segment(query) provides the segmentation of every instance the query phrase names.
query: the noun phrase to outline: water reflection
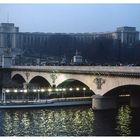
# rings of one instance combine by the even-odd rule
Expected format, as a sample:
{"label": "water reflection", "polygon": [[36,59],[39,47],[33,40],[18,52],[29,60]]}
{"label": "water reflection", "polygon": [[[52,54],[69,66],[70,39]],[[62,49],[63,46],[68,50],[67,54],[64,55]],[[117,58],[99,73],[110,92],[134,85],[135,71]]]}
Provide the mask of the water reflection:
{"label": "water reflection", "polygon": [[94,111],[89,107],[69,107],[48,109],[26,110],[6,110],[0,111],[0,135],[13,136],[112,136],[117,135],[122,136],[135,135],[139,135],[140,129],[139,121],[140,111],[138,110],[134,110],[130,109],[130,107],[126,105],[122,105],[118,110],[98,111]]}
{"label": "water reflection", "polygon": [[118,135],[124,136],[128,136],[131,135],[131,121],[132,117],[131,114],[131,110],[129,106],[128,105],[124,105],[120,107],[118,111],[117,122],[117,128],[116,128]]}
{"label": "water reflection", "polygon": [[70,136],[88,136],[93,135],[93,131],[92,127],[93,123],[93,112],[91,108],[80,108],[76,109],[72,108],[68,108],[66,109],[46,110],[24,110],[18,111],[12,110],[14,111],[5,111],[3,117],[3,131],[4,135],[9,136],[14,136],[12,135],[21,136]]}

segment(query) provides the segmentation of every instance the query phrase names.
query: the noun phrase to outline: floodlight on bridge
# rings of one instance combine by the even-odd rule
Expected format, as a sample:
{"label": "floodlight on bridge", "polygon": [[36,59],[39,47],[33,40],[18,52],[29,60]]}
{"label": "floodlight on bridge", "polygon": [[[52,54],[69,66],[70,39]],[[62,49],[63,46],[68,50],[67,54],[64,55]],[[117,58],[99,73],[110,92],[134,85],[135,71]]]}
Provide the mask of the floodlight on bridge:
{"label": "floodlight on bridge", "polygon": [[119,95],[119,97],[129,97],[131,95],[129,94],[121,94],[123,95]]}
{"label": "floodlight on bridge", "polygon": [[35,90],[34,88],[33,92],[37,92],[36,88]]}
{"label": "floodlight on bridge", "polygon": [[86,89],[84,86],[83,90],[85,91]]}
{"label": "floodlight on bridge", "polygon": [[60,91],[62,91],[61,87],[59,90]]}
{"label": "floodlight on bridge", "polygon": [[19,91],[16,89],[13,91],[16,93]]}
{"label": "floodlight on bridge", "polygon": [[71,88],[68,90],[72,91],[74,89]]}
{"label": "floodlight on bridge", "polygon": [[53,89],[48,89],[49,92],[53,91],[51,90]]}
{"label": "floodlight on bridge", "polygon": [[57,89],[56,87],[55,91],[59,91],[58,87]]}
{"label": "floodlight on bridge", "polygon": [[77,86],[76,90],[79,91],[80,90]]}
{"label": "floodlight on bridge", "polygon": [[61,89],[64,91],[66,91],[66,88]]}
{"label": "floodlight on bridge", "polygon": [[23,90],[20,90],[20,92],[23,92]]}
{"label": "floodlight on bridge", "polygon": [[8,89],[6,89],[5,92],[8,93],[11,91]]}
{"label": "floodlight on bridge", "polygon": [[27,93],[27,89],[23,89],[25,90],[22,92]]}
{"label": "floodlight on bridge", "polygon": [[39,91],[44,92],[45,92],[45,89],[42,89]]}

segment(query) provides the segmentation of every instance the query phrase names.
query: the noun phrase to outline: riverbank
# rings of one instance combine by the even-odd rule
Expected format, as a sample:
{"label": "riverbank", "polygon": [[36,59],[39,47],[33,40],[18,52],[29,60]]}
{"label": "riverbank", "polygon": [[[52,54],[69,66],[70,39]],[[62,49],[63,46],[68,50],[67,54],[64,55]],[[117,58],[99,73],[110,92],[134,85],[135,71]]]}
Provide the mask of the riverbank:
{"label": "riverbank", "polygon": [[39,108],[50,107],[65,106],[73,106],[84,105],[88,105],[92,104],[92,100],[91,97],[79,97],[77,98],[62,98],[58,99],[60,98],[46,100],[30,101],[23,102],[19,101],[8,102],[8,101],[5,103],[1,103],[0,105],[0,109],[14,109],[18,108],[16,109],[21,108]]}

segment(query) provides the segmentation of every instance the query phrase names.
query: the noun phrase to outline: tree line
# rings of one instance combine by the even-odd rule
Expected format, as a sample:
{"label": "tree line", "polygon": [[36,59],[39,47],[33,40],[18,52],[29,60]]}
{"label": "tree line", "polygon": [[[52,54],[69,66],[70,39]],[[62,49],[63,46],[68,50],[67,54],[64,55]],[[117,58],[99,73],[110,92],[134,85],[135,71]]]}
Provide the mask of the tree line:
{"label": "tree line", "polygon": [[140,52],[140,41],[138,41],[131,45],[131,47],[124,44],[122,44],[120,40],[116,40],[109,38],[102,37],[90,40],[83,40],[75,38],[69,35],[55,34],[49,37],[46,41],[41,44],[37,42],[34,43],[34,45],[28,46],[27,45],[24,49],[26,50],[24,54],[26,56],[32,55],[36,55],[37,57],[44,56],[54,56],[60,58],[64,57],[65,55],[69,63],[75,53],[77,49],[83,57],[83,59],[86,59],[89,63],[94,64],[111,65],[120,64],[118,63],[127,64],[134,64],[139,65],[140,63],[140,56],[139,58]]}

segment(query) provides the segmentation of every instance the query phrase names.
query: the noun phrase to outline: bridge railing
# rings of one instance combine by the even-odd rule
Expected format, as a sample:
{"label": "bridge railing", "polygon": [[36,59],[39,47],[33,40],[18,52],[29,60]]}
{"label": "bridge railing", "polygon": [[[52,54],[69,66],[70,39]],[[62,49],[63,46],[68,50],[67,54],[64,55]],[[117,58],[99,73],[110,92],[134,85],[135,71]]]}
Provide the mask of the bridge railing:
{"label": "bridge railing", "polygon": [[97,71],[106,72],[127,72],[136,73],[140,73],[140,67],[124,66],[13,66],[10,68],[15,69],[21,69],[25,70],[23,69],[30,70],[42,70],[46,71],[44,70],[49,71],[82,71],[80,72],[86,71],[93,72]]}

